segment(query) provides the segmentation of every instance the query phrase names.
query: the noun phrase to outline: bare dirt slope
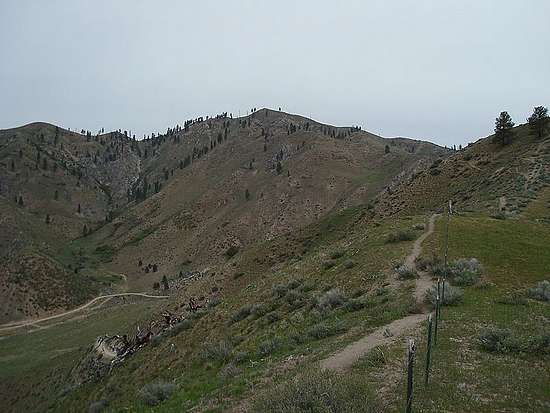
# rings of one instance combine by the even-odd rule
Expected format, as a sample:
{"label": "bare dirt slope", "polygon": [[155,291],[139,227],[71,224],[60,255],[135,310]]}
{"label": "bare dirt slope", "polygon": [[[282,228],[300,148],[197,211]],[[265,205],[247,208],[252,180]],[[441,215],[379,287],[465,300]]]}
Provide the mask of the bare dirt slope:
{"label": "bare dirt slope", "polygon": [[76,133],[51,125],[38,123],[15,129],[0,131],[0,208],[2,212],[0,239],[0,295],[2,303],[0,321],[42,316],[80,304],[102,292],[112,294],[115,281],[107,272],[126,273],[133,292],[149,289],[164,276],[172,277],[226,262],[232,255],[255,243],[266,241],[316,221],[331,211],[371,201],[383,189],[405,179],[435,160],[447,156],[448,151],[433,144],[401,138],[385,139],[356,128],[330,126],[299,116],[262,108],[243,118],[235,119],[226,114],[192,120],[138,141],[123,131],[104,134]]}

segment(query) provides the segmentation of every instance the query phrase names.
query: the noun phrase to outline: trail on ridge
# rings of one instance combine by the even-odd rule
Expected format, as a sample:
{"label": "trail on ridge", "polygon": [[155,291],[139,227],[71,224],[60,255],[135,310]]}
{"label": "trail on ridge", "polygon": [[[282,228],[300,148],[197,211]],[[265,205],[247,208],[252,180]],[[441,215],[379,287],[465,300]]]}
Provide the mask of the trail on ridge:
{"label": "trail on ridge", "polygon": [[[433,284],[428,272],[418,271],[419,276],[416,280],[415,285],[414,297],[422,310],[422,314],[413,314],[397,320],[379,328],[373,332],[350,344],[340,351],[321,361],[321,368],[339,371],[343,371],[349,368],[363,356],[376,346],[388,344],[407,331],[414,327],[426,318],[426,310],[423,306],[423,299],[426,292]],[[439,214],[435,214],[430,217],[427,230],[420,237],[415,240],[411,252],[405,259],[404,264],[413,270],[416,266],[415,261],[420,255],[422,251],[422,244],[426,238],[433,233],[435,225],[435,220]]]}

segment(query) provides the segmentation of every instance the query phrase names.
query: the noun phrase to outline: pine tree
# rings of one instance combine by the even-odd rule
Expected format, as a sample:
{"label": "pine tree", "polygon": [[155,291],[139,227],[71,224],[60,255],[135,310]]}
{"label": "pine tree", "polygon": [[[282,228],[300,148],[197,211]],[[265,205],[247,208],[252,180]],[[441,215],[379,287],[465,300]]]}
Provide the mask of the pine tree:
{"label": "pine tree", "polygon": [[535,107],[532,115],[527,119],[529,123],[530,129],[532,134],[535,134],[538,138],[542,138],[546,134],[548,130],[550,119],[548,115],[548,108],[541,106]]}
{"label": "pine tree", "polygon": [[22,197],[23,196],[19,195],[18,200],[18,202],[17,200],[19,206],[23,207],[24,206],[24,202]]}
{"label": "pine tree", "polygon": [[13,159],[11,161],[11,171],[14,172],[15,170],[15,163]]}
{"label": "pine tree", "polygon": [[51,215],[47,214],[45,219],[45,223],[48,224],[50,224],[51,220],[50,222],[50,216]]}
{"label": "pine tree", "polygon": [[390,149],[389,145],[385,145],[385,154],[386,154],[390,153]]}
{"label": "pine tree", "polygon": [[56,200],[57,202],[58,198],[58,190],[55,190],[54,195],[54,200]]}
{"label": "pine tree", "polygon": [[80,215],[81,211],[81,206],[79,202],[77,209],[77,211]]}
{"label": "pine tree", "polygon": [[248,189],[246,189],[245,192],[245,198],[247,201],[250,200],[250,193]]}
{"label": "pine tree", "polygon": [[282,170],[282,166],[280,162],[277,162],[276,169],[277,174],[281,174]]}
{"label": "pine tree", "polygon": [[169,289],[169,285],[168,280],[166,276],[167,275],[163,275],[162,281],[163,287],[164,290],[168,290]]}
{"label": "pine tree", "polygon": [[503,111],[495,121],[495,133],[493,141],[502,145],[506,145],[510,143],[513,137],[513,133],[512,129],[515,125],[507,111]]}

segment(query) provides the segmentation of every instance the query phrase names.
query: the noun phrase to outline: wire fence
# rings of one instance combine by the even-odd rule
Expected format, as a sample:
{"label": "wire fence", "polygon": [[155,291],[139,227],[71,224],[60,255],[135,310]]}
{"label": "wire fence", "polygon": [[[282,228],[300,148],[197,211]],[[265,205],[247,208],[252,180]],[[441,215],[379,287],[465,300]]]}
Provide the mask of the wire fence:
{"label": "wire fence", "polygon": [[[433,310],[428,314],[426,334],[427,335],[426,354],[424,377],[424,385],[427,387],[429,383],[432,360],[433,347],[437,347],[438,333],[440,327],[443,303],[445,302],[445,293],[446,275],[437,279],[435,304]],[[414,339],[410,339],[407,346],[407,387],[405,409],[405,413],[411,413],[413,405],[413,396],[414,364],[417,353],[417,349]],[[449,230],[452,211],[452,202],[449,200],[446,218],[444,245],[444,263],[445,269],[444,274],[448,273]]]}

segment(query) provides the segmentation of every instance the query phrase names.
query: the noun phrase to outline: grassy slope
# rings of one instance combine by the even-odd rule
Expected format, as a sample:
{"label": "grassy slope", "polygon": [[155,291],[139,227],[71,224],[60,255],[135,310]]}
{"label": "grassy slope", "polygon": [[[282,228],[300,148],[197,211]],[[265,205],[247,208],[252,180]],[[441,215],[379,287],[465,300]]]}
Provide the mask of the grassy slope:
{"label": "grassy slope", "polygon": [[[158,411],[180,411],[182,406],[209,405],[216,411],[221,411],[241,398],[250,396],[255,388],[266,386],[279,368],[280,364],[290,356],[302,358],[309,363],[373,329],[407,313],[410,308],[408,284],[396,292],[381,288],[392,262],[396,263],[409,251],[410,242],[387,245],[384,241],[387,233],[398,228],[407,229],[424,218],[418,217],[358,226],[358,222],[364,219],[364,208],[354,208],[328,217],[289,238],[285,237],[269,242],[245,252],[243,257],[235,262],[235,273],[245,273],[237,278],[229,277],[223,283],[222,303],[195,322],[192,329],[164,340],[156,347],[147,347],[128,360],[100,383],[86,385],[57,399],[54,410],[85,410],[91,401],[108,398],[114,411],[126,406],[132,411],[146,411],[145,406],[140,402],[138,391],[145,384],[159,377],[176,382],[178,390],[175,395],[159,407]],[[323,291],[338,287],[347,295],[362,295],[368,302],[367,306],[356,311],[338,309],[321,314],[310,306]],[[233,379],[227,380],[220,377],[220,371],[228,362],[215,359],[204,360],[202,355],[206,341],[216,343],[225,339],[230,340],[235,344],[229,360],[234,363],[238,353],[247,352],[244,363],[237,363],[241,373]],[[227,322],[243,305],[262,303],[279,316],[277,321],[269,322],[265,315],[256,318],[252,316],[233,324]],[[272,285],[284,283],[298,278],[302,281],[296,289],[302,304],[292,305],[287,297],[277,299],[272,292]],[[16,358],[11,370],[17,380],[25,380],[25,359]],[[277,348],[269,355],[258,354],[263,343],[274,337],[278,337]],[[312,327],[327,326],[329,337],[317,339],[308,334]],[[322,265],[335,250],[342,250],[344,255],[336,259],[333,268],[323,270]],[[7,345],[5,358],[19,342],[26,342],[24,337],[16,336],[4,340]],[[42,350],[47,353],[66,347],[52,338]],[[36,372],[45,371],[51,360],[36,359]],[[51,402],[52,388],[41,388],[41,395]],[[296,251],[296,242],[305,247],[299,257],[290,258]],[[13,409],[27,408],[28,400],[18,400]],[[62,387],[62,373],[52,383],[57,390]],[[105,332],[96,323],[89,328],[97,334]],[[59,326],[46,330],[48,334],[63,333]],[[206,281],[204,286],[187,294],[196,294],[211,285]],[[343,264],[351,258],[356,265],[346,269]],[[58,370],[65,372],[69,365],[61,365]],[[21,377],[16,373],[21,368]],[[121,325],[119,332],[125,331]]]}
{"label": "grassy slope", "polygon": [[[444,308],[438,344],[433,354],[433,369],[429,389],[423,385],[423,371],[425,356],[425,343],[424,330],[417,334],[419,353],[416,366],[415,411],[432,412],[530,411],[539,412],[548,411],[550,400],[548,380],[550,358],[549,354],[499,354],[489,353],[479,348],[477,339],[482,328],[489,326],[511,329],[518,337],[525,340],[549,330],[550,309],[548,304],[530,300],[527,305],[510,305],[497,302],[506,294],[534,286],[538,280],[550,279],[550,226],[536,221],[541,217],[532,210],[528,218],[501,220],[476,215],[454,216],[450,228],[450,258],[477,257],[485,267],[485,276],[492,284],[486,287],[466,287],[464,302],[457,306]],[[386,351],[388,361],[372,365],[368,360],[356,366],[356,372],[373,377],[392,377],[397,381],[391,388],[392,394],[387,396],[391,411],[403,411],[405,389],[404,349],[400,342]],[[425,255],[436,254],[441,255],[444,236],[444,222],[439,220],[435,234],[425,243]],[[550,207],[536,205],[536,210],[547,217]],[[377,388],[381,385],[372,379],[371,386]],[[538,202],[544,205],[546,194]]]}
{"label": "grassy slope", "polygon": [[28,333],[19,330],[11,335],[2,337],[0,341],[0,405],[9,411],[44,411],[58,400],[67,387],[68,372],[82,356],[97,336],[105,333],[113,334],[134,324],[147,319],[151,313],[158,310],[158,303],[149,301],[138,301],[134,304],[130,303],[112,308],[108,306],[65,323],[56,322],[53,326]]}

